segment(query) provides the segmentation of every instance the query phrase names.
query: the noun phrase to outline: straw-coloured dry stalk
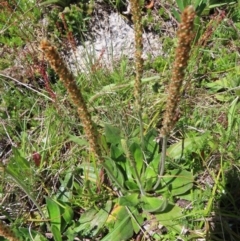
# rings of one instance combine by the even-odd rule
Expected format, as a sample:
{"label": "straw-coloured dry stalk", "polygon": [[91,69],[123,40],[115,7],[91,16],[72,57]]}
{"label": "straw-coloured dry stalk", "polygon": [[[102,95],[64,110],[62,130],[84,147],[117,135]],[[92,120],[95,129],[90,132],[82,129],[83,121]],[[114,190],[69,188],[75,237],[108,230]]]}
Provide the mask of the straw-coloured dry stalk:
{"label": "straw-coloured dry stalk", "polygon": [[51,66],[54,70],[59,76],[68,92],[74,104],[77,108],[78,113],[81,120],[83,124],[84,130],[88,139],[90,147],[90,151],[94,154],[98,161],[102,162],[101,149],[97,139],[98,133],[94,126],[93,122],[92,122],[90,113],[89,113],[84,99],[79,88],[76,83],[73,74],[69,70],[60,56],[57,51],[55,47],[51,45],[48,41],[42,40],[40,45],[40,49],[44,52],[46,58],[49,62]]}
{"label": "straw-coloured dry stalk", "polygon": [[19,241],[19,240],[10,229],[9,227],[2,222],[0,220],[0,236],[1,236],[9,240],[10,241]]}
{"label": "straw-coloured dry stalk", "polygon": [[172,77],[168,89],[168,96],[166,106],[166,110],[163,119],[163,126],[161,130],[161,136],[168,136],[170,132],[173,128],[177,119],[177,109],[180,98],[181,92],[180,92],[183,81],[185,75],[185,71],[189,57],[189,55],[191,48],[191,42],[194,36],[193,32],[195,12],[192,6],[188,6],[182,13],[181,18],[181,22],[177,33],[178,41],[172,73]]}

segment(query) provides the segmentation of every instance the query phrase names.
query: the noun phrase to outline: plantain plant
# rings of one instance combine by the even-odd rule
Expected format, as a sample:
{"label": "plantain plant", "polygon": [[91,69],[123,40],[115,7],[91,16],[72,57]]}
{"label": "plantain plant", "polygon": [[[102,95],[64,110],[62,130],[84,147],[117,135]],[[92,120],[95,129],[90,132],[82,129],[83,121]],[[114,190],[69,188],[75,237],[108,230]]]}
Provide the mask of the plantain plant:
{"label": "plantain plant", "polygon": [[[126,212],[126,218],[125,216],[120,224],[114,225],[113,229],[109,233],[103,240],[109,240],[113,238],[117,240],[132,236],[133,232],[139,232],[143,223],[143,219],[138,209],[151,213],[158,212],[164,212],[169,206],[167,197],[162,196],[160,199],[156,194],[165,192],[172,186],[171,196],[183,194],[192,188],[193,178],[192,174],[186,171],[172,170],[169,176],[163,178],[166,149],[166,139],[176,121],[176,111],[180,96],[180,91],[184,76],[184,71],[186,67],[189,56],[191,41],[193,37],[193,22],[195,13],[192,6],[187,7],[182,14],[182,21],[179,27],[178,34],[179,43],[176,52],[175,62],[172,70],[173,74],[169,89],[169,96],[166,106],[166,112],[163,121],[162,136],[164,141],[163,146],[161,162],[160,161],[157,145],[153,139],[157,137],[156,132],[152,131],[145,135],[143,133],[142,110],[142,95],[141,82],[143,70],[142,47],[141,3],[137,1],[132,1],[133,19],[135,26],[135,64],[136,76],[134,88],[135,106],[140,128],[140,140],[136,137],[128,138],[124,137],[119,129],[106,125],[104,130],[105,144],[99,142],[100,136],[93,123],[80,89],[76,85],[74,77],[70,72],[57,52],[55,47],[45,40],[43,40],[40,46],[51,65],[63,82],[73,102],[77,109],[89,142],[90,153],[94,154],[93,159],[93,170],[98,171],[102,170],[96,166],[98,165],[102,166],[111,182],[111,188],[116,189],[118,194],[118,205],[127,208],[121,212]],[[126,229],[126,234],[122,234],[116,239],[116,230],[122,225],[124,226],[130,222],[132,223],[132,228]],[[109,146],[109,153],[106,157],[102,146]],[[110,211],[111,203],[105,208]],[[174,178],[178,175],[183,176],[183,178]],[[160,191],[158,190],[161,180],[162,180]]]}

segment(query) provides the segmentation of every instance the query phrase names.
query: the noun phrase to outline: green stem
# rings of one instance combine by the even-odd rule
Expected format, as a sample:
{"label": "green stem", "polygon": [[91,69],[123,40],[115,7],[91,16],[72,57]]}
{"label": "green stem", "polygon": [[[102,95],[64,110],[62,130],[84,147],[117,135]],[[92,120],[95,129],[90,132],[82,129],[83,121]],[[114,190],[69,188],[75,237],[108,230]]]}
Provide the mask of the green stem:
{"label": "green stem", "polygon": [[166,156],[167,142],[167,138],[168,140],[167,136],[163,136],[162,139],[162,149],[161,156],[158,168],[158,178],[157,182],[153,188],[155,190],[157,189],[161,181],[164,171]]}
{"label": "green stem", "polygon": [[143,131],[143,125],[142,116],[141,109],[139,109],[138,112],[139,123],[140,131],[141,144],[142,150],[145,150],[144,136]]}
{"label": "green stem", "polygon": [[142,186],[140,179],[140,177],[136,167],[136,162],[131,159],[132,158],[129,158],[131,166],[132,166],[133,170],[135,175],[136,181],[140,190],[142,196],[145,196],[146,194],[143,187]]}

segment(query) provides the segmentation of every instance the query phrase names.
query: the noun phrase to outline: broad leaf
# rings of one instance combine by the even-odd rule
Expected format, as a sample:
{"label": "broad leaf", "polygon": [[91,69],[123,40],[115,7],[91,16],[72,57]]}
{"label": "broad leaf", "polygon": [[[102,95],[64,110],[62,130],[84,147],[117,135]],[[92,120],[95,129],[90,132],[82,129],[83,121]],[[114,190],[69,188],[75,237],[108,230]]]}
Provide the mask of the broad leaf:
{"label": "broad leaf", "polygon": [[65,206],[64,211],[62,215],[64,219],[66,222],[67,223],[69,224],[73,219],[73,213],[74,215],[72,208],[69,206],[65,204]]}
{"label": "broad leaf", "polygon": [[116,160],[123,155],[123,151],[118,148],[120,147],[113,145],[111,145],[110,150],[111,154],[111,158],[115,160]]}
{"label": "broad leaf", "polygon": [[130,213],[131,211],[131,219],[134,232],[134,233],[138,233],[140,230],[144,222],[144,218],[141,212],[140,214],[139,211],[137,207],[128,207],[129,211]]}
{"label": "broad leaf", "polygon": [[62,218],[61,229],[62,231],[65,230],[66,227],[71,223],[73,219],[74,213],[71,207],[64,203],[61,203],[65,206],[62,209],[61,207],[62,214],[63,220]]}
{"label": "broad leaf", "polygon": [[134,193],[132,194],[123,196],[119,198],[119,205],[124,206],[134,206],[138,205],[140,200],[139,198],[139,194],[138,193]]}
{"label": "broad leaf", "polygon": [[145,171],[142,175],[142,181],[146,182],[145,183],[145,190],[151,190],[156,181],[158,173],[158,166],[160,159],[160,153],[157,153],[155,156],[153,161],[148,165],[147,166]]}
{"label": "broad leaf", "polygon": [[133,228],[130,216],[125,207],[119,206],[118,207],[114,209],[114,211],[110,214],[111,218],[109,222],[108,220],[109,225],[109,227],[112,222],[113,228],[110,228],[109,233],[109,234],[102,239],[100,240],[103,241],[108,241],[112,240],[117,241],[123,241],[128,240],[132,237],[133,233]]}
{"label": "broad leaf", "polygon": [[231,106],[228,113],[228,122],[227,134],[228,136],[227,138],[228,140],[231,135],[231,133],[237,120],[237,116],[235,114],[237,109],[237,105],[239,98],[240,97],[236,97],[234,101],[231,104]]}
{"label": "broad leaf", "polygon": [[89,144],[86,139],[77,137],[78,136],[69,135],[69,140],[74,142],[78,144],[80,146],[88,146]]}
{"label": "broad leaf", "polygon": [[141,149],[139,145],[140,144],[134,143],[133,143],[130,148],[131,153],[133,154],[134,162],[136,166],[138,174],[140,175],[144,161],[143,163],[143,154]]}
{"label": "broad leaf", "polygon": [[125,181],[125,184],[129,191],[138,191],[139,189],[139,185],[138,187],[137,183],[132,180],[129,180]]}
{"label": "broad leaf", "polygon": [[163,212],[166,208],[168,204],[167,200],[163,198],[154,197],[150,197],[144,196],[141,198],[142,206],[143,210],[149,212]]}
{"label": "broad leaf", "polygon": [[209,139],[210,134],[211,133],[207,132],[200,136],[198,136],[185,138],[184,141],[180,141],[175,144],[171,145],[167,150],[167,156],[173,159],[178,159],[181,157],[185,158],[184,157],[185,153],[187,152],[194,153],[192,152],[198,153],[203,147],[206,143],[206,141],[208,141],[210,146],[211,144]]}
{"label": "broad leaf", "polygon": [[151,129],[144,137],[144,146],[149,153],[154,153],[156,150],[157,145],[158,147],[158,143],[156,142],[156,138],[158,135],[158,131],[157,133],[156,129]]}
{"label": "broad leaf", "polygon": [[202,12],[203,12],[207,5],[207,0],[196,0],[194,4],[197,14],[200,16]]}
{"label": "broad leaf", "polygon": [[61,211],[59,205],[53,200],[47,197],[46,196],[46,200],[47,208],[51,224],[51,226],[55,226],[60,232],[61,230]]}
{"label": "broad leaf", "polygon": [[119,129],[110,125],[107,125],[107,123],[104,127],[105,137],[106,135],[106,140],[107,142],[112,144],[115,145],[120,143],[121,139],[121,133]]}
{"label": "broad leaf", "polygon": [[94,236],[98,234],[101,230],[106,222],[109,215],[109,213],[112,207],[112,203],[113,202],[109,201],[105,204],[107,205],[102,209],[100,209],[100,210],[91,222],[91,226],[95,228],[94,232],[93,233]]}
{"label": "broad leaf", "polygon": [[73,230],[78,233],[82,231],[84,235],[87,235],[91,233],[91,235],[95,236],[96,235],[100,232],[107,220],[109,216],[109,212],[110,212],[112,206],[112,202],[110,201],[108,201],[103,209],[97,210],[92,208],[84,213],[82,215],[79,220],[79,224],[81,224]]}
{"label": "broad leaf", "polygon": [[83,223],[90,222],[94,217],[97,213],[98,211],[96,209],[92,208],[92,209],[85,211],[81,216],[79,220],[80,223]]}
{"label": "broad leaf", "polygon": [[12,165],[16,165],[16,166],[18,169],[21,168],[21,170],[25,171],[29,171],[30,169],[30,165],[28,161],[23,157],[21,155],[17,148],[13,147],[12,148],[12,149],[14,156],[12,161],[11,162]]}
{"label": "broad leaf", "polygon": [[180,11],[182,12],[184,10],[185,6],[184,0],[176,0],[177,5]]}
{"label": "broad leaf", "polygon": [[51,228],[52,233],[54,238],[54,241],[62,241],[62,238],[61,233],[59,229],[56,225],[52,225]]}
{"label": "broad leaf", "polygon": [[165,210],[160,214],[155,215],[156,219],[158,220],[160,224],[175,232],[179,233],[182,231],[183,227],[183,226],[180,221],[183,214],[182,213],[182,209],[179,207],[175,205],[169,204]]}
{"label": "broad leaf", "polygon": [[161,193],[164,192],[170,192],[172,196],[177,196],[185,193],[190,190],[193,186],[193,182],[194,178],[191,172],[189,172],[185,170],[170,170],[166,175],[162,177],[162,187],[160,191]]}
{"label": "broad leaf", "polygon": [[72,197],[73,180],[73,176],[71,168],[66,174],[64,178],[64,180],[60,179],[61,186],[59,188],[58,192],[56,196],[58,200],[60,200],[64,202],[68,202]]}
{"label": "broad leaf", "polygon": [[121,171],[118,167],[116,163],[111,159],[110,158],[106,158],[104,163],[102,164],[105,169],[107,172],[110,178],[118,187],[119,188],[123,191],[125,191],[124,186],[124,177]]}

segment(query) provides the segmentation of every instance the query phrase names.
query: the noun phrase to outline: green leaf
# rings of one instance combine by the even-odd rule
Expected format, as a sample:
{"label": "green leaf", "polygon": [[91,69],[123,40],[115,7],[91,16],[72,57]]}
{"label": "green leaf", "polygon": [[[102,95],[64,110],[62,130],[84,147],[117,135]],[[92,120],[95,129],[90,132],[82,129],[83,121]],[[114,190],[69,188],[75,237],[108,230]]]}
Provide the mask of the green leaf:
{"label": "green leaf", "polygon": [[[230,6],[231,5],[236,4],[236,1],[231,1],[233,2],[227,1],[225,1],[222,3],[221,4],[219,0],[219,3],[215,3],[217,1],[214,2],[215,1],[210,1],[209,3],[209,7],[210,9],[213,8],[218,8],[226,5]],[[211,2],[213,2],[212,5]]]}
{"label": "green leaf", "polygon": [[83,173],[85,177],[85,180],[91,180],[96,181],[97,179],[96,171],[95,167],[93,163],[89,163],[87,160],[86,162],[82,162],[81,165],[81,169],[83,169]]}
{"label": "green leaf", "polygon": [[[48,239],[47,239],[39,233],[34,237],[35,238],[32,240],[36,241],[48,241]],[[31,233],[32,235],[32,232]]]}
{"label": "green leaf", "polygon": [[176,0],[177,5],[180,11],[182,12],[183,11],[185,6],[184,5],[184,1],[182,0]]}
{"label": "green leaf", "polygon": [[166,208],[168,204],[167,199],[163,198],[164,199],[161,199],[157,197],[150,197],[144,196],[141,198],[142,206],[143,210],[149,212],[163,212]]}
{"label": "green leaf", "polygon": [[202,12],[203,12],[207,5],[207,0],[198,0],[194,2],[194,8],[195,8],[198,15],[200,16]]}
{"label": "green leaf", "polygon": [[107,142],[112,144],[115,145],[120,143],[121,139],[121,133],[119,129],[110,125],[105,124],[107,125],[104,126],[104,130]]}
{"label": "green leaf", "polygon": [[149,166],[148,164],[144,173],[142,173],[141,179],[144,184],[144,187],[145,191],[149,191],[152,190],[153,186],[155,185],[158,173],[157,173],[159,161],[160,161],[160,153],[156,153],[152,162],[150,162]]}
{"label": "green leaf", "polygon": [[24,172],[22,172],[21,171],[19,164],[25,162],[24,158],[20,156],[19,152],[15,149],[14,152],[14,157],[12,158],[11,159],[7,166],[6,165],[5,171],[14,181],[27,195],[31,200],[37,208],[42,217],[45,218],[45,216],[40,206],[37,202],[35,197],[32,193],[31,187],[28,186],[27,187],[25,178],[29,179],[29,172],[31,169],[26,166],[28,166],[26,163]]}
{"label": "green leaf", "polygon": [[156,141],[156,137],[158,136],[158,131],[157,133],[156,129],[151,129],[144,137],[144,145],[146,149],[149,153],[154,154],[155,150],[156,151],[158,144]]}
{"label": "green leaf", "polygon": [[[29,228],[23,228],[19,227],[19,228],[12,227],[11,229],[16,235],[18,239],[16,240],[33,241],[49,241],[49,239],[45,238],[36,228],[36,231],[32,229],[31,232],[31,239],[29,233]],[[1,236],[0,235],[0,240],[3,241],[7,241],[7,239],[1,238]]]}
{"label": "green leaf", "polygon": [[79,220],[80,225],[74,229],[76,231],[75,232],[79,233],[80,231],[84,231],[85,234],[89,234],[90,233],[94,236],[98,234],[101,230],[106,222],[109,216],[109,213],[112,207],[112,202],[110,201],[108,201],[103,209],[101,209],[98,211],[95,209],[91,209],[87,211],[83,214],[82,215]]}
{"label": "green leaf", "polygon": [[131,165],[131,162],[128,158],[125,163],[122,163],[121,167],[123,168],[124,172],[124,176],[126,176],[126,179],[124,180],[128,180],[132,182],[134,176],[133,171],[133,169]]}
{"label": "green leaf", "polygon": [[213,81],[215,82],[206,83],[205,86],[206,87],[211,89],[212,91],[217,92],[223,89],[227,89],[231,87],[231,82],[227,79],[229,78],[225,77],[219,80]]}
{"label": "green leaf", "polygon": [[182,210],[181,208],[175,205],[169,204],[165,210],[160,214],[155,215],[156,219],[158,220],[160,224],[175,232],[179,233],[182,231],[183,227],[181,224]]}
{"label": "green leaf", "polygon": [[[136,165],[137,170],[138,174],[140,174],[142,169],[143,163],[143,156],[142,151],[139,145],[140,144],[138,144],[134,142],[134,143],[131,144],[130,148],[129,148],[132,155],[133,155],[134,161],[133,163]],[[135,175],[134,177],[136,178]],[[134,175],[134,172],[133,173]]]}
{"label": "green leaf", "polygon": [[53,200],[47,197],[46,196],[46,200],[47,208],[50,219],[51,226],[55,226],[60,232],[61,230],[61,211],[59,205]]}
{"label": "green leaf", "polygon": [[228,136],[227,138],[228,140],[231,135],[232,131],[237,120],[237,117],[235,113],[236,113],[238,100],[239,100],[239,97],[236,97],[234,101],[231,104],[231,106],[228,112],[228,122],[227,134]]}
{"label": "green leaf", "polygon": [[40,6],[49,5],[57,5],[63,7],[65,7],[69,5],[70,3],[70,1],[69,0],[65,1],[67,0],[48,0],[46,1],[45,1],[41,3],[40,2]]}
{"label": "green leaf", "polygon": [[119,198],[119,205],[124,206],[134,206],[138,205],[140,200],[139,198],[139,194],[138,193],[134,193],[132,194],[120,197]]}
{"label": "green leaf", "polygon": [[89,144],[86,139],[83,139],[76,136],[70,135],[69,136],[69,141],[72,141],[76,143],[81,146],[88,146]]}
{"label": "green leaf", "polygon": [[66,174],[64,178],[64,180],[60,179],[61,186],[59,188],[58,192],[56,196],[58,200],[60,200],[64,202],[68,202],[72,197],[73,180],[73,178],[72,169],[70,169]]}
{"label": "green leaf", "polygon": [[118,148],[118,146],[112,145],[111,144],[110,150],[111,154],[111,158],[115,160],[116,160],[123,155],[123,151]]}
{"label": "green leaf", "polygon": [[133,235],[133,228],[130,216],[125,207],[120,206],[116,209],[118,210],[114,213],[109,214],[114,216],[113,217],[115,218],[111,218],[111,220],[114,224],[114,228],[109,230],[109,234],[102,239],[100,240],[103,241],[111,241],[109,240],[120,241],[129,240]]}
{"label": "green leaf", "polygon": [[52,233],[55,241],[62,241],[62,238],[61,233],[57,226],[56,225],[52,225],[51,228]]}
{"label": "green leaf", "polygon": [[122,149],[127,158],[130,158],[130,153],[128,144],[126,140],[127,139],[122,139],[120,140]]}
{"label": "green leaf", "polygon": [[94,217],[97,213],[98,211],[95,209],[93,208],[88,210],[82,214],[79,220],[80,223],[83,223],[90,222]]}
{"label": "green leaf", "polygon": [[[182,151],[183,147],[182,140],[170,146],[167,150],[167,156],[173,159],[178,159],[181,157],[183,157],[184,159],[185,155],[183,155],[187,152],[194,153],[192,152],[198,153],[202,148],[205,145],[206,141],[210,142],[210,140],[208,140],[210,136],[210,134],[208,131],[200,136],[190,137],[184,139],[184,151]],[[210,146],[210,143],[209,144]]]}
{"label": "green leaf", "polygon": [[131,211],[131,219],[134,232],[137,233],[141,230],[140,229],[144,222],[144,218],[142,212],[140,214],[138,208],[136,207],[128,207],[129,211],[130,213]]}
{"label": "green leaf", "polygon": [[109,146],[107,142],[106,137],[105,135],[101,135],[99,139],[99,143],[100,142],[103,149],[106,153],[109,151]]}
{"label": "green leaf", "polygon": [[185,193],[185,194],[177,196],[182,200],[186,200],[190,202],[192,202],[192,200],[197,200],[201,198],[204,194],[203,194],[204,192],[206,196],[206,190],[196,189],[194,189],[190,191]]}
{"label": "green leaf", "polygon": [[29,162],[23,157],[21,155],[17,148],[13,147],[12,148],[12,149],[14,156],[12,159],[12,160],[9,165],[14,165],[14,168],[20,169],[24,171],[24,172],[27,171],[31,171]]}
{"label": "green leaf", "polygon": [[110,158],[106,158],[103,164],[102,164],[105,169],[107,172],[111,180],[123,191],[125,191],[124,186],[124,177],[121,171],[118,167],[116,163],[111,159]]}
{"label": "green leaf", "polygon": [[104,209],[100,209],[100,210],[91,222],[91,227],[94,227],[95,229],[93,233],[94,236],[98,234],[101,230],[106,222],[109,215],[109,213],[112,207],[112,203],[111,201],[107,201],[106,206],[105,205]]}
{"label": "green leaf", "polygon": [[74,228],[74,233],[77,233],[83,235],[83,236],[90,235],[92,231],[92,227],[91,227],[89,222],[85,222],[87,223],[78,224],[77,222],[77,227]]}
{"label": "green leaf", "polygon": [[71,207],[65,204],[65,206],[64,211],[62,215],[67,224],[69,224],[73,219],[74,212],[73,211]]}
{"label": "green leaf", "polygon": [[135,181],[128,180],[126,181],[125,182],[126,187],[130,190],[128,191],[138,191],[139,189],[139,185],[138,187],[137,183],[133,182]]}
{"label": "green leaf", "polygon": [[62,202],[62,206],[63,204],[64,206],[61,211],[63,219],[61,223],[61,229],[62,231],[65,230],[65,229],[73,220],[74,213],[71,207],[68,205]]}
{"label": "green leaf", "polygon": [[216,100],[223,102],[230,102],[232,100],[232,96],[228,95],[230,94],[224,93],[218,93],[220,94],[215,94],[214,96]]}
{"label": "green leaf", "polygon": [[157,173],[159,161],[160,161],[160,155],[161,157],[160,153],[156,153],[156,154],[152,162],[148,165],[144,174],[145,179],[147,180],[151,179],[156,178],[156,177],[158,173]]}
{"label": "green leaf", "polygon": [[160,191],[163,192],[170,192],[172,196],[177,196],[185,193],[190,190],[193,186],[194,177],[193,177],[192,173],[185,170],[172,170],[162,177],[162,187]]}

